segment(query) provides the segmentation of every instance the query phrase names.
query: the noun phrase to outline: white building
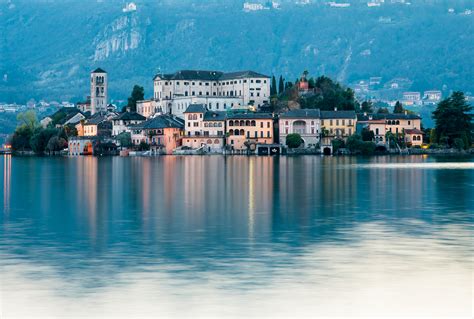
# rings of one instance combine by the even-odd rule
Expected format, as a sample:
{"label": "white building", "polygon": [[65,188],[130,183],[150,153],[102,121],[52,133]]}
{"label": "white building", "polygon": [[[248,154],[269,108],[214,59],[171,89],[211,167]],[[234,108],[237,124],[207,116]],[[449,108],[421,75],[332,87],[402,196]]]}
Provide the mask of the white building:
{"label": "white building", "polygon": [[[171,113],[177,115],[183,112],[187,109],[181,105],[180,111],[173,110],[173,102],[175,99],[196,97],[203,98],[207,98],[206,104],[211,103],[215,106],[207,106],[212,110],[224,110],[223,103],[230,104],[252,105],[256,107],[260,107],[269,103],[270,91],[270,77],[251,71],[246,71],[227,73],[216,71],[184,70],[171,74],[159,74],[154,77],[154,100],[158,101],[168,112],[171,106]],[[175,103],[189,103],[185,99]],[[218,109],[215,103],[220,103]]]}
{"label": "white building", "polygon": [[418,105],[421,101],[421,93],[419,92],[403,92],[403,104],[406,105]]}
{"label": "white building", "polygon": [[124,132],[128,132],[129,131],[128,127],[132,125],[135,125],[143,122],[147,119],[145,117],[137,113],[127,112],[123,112],[125,113],[122,113],[116,117],[112,118],[112,136],[116,136]]}
{"label": "white building", "polygon": [[320,141],[320,133],[321,117],[319,109],[295,109],[280,115],[279,124],[280,144],[286,145],[286,138],[288,134],[293,134],[295,133],[300,135],[303,141],[302,147],[306,148],[315,147]]}
{"label": "white building", "polygon": [[424,95],[423,98],[428,101],[433,102],[438,102],[441,100],[442,96],[442,92],[438,90],[430,90],[428,91],[424,91]]}
{"label": "white building", "polygon": [[327,3],[330,7],[343,8],[350,7],[351,4],[349,3],[340,3],[333,1]]}
{"label": "white building", "polygon": [[227,97],[211,96],[207,97],[193,96],[189,96],[185,97],[176,97],[170,101],[164,102],[163,111],[164,113],[168,113],[183,118],[184,116],[183,114],[190,105],[197,104],[201,104],[205,106],[208,110],[213,111],[225,111],[237,108],[242,109],[248,109],[248,106],[244,105],[243,98],[239,97]]}
{"label": "white building", "polygon": [[129,12],[133,12],[137,10],[137,5],[133,2],[129,2],[131,3],[127,3],[123,9],[121,10],[125,13]]}
{"label": "white building", "polygon": [[92,115],[98,112],[104,113],[107,112],[108,89],[108,85],[107,72],[99,68],[91,72],[91,113]]}
{"label": "white building", "polygon": [[243,10],[247,12],[254,11],[264,10],[265,7],[262,4],[258,3],[253,3],[245,2],[243,5]]}

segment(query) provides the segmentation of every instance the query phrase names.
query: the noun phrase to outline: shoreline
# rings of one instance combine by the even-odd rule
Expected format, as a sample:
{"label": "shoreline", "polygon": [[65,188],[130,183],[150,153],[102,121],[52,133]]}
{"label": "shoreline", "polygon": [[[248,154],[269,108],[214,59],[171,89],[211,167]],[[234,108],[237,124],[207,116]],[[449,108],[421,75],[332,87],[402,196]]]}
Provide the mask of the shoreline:
{"label": "shoreline", "polygon": [[13,157],[57,157],[106,157],[150,157],[177,156],[181,157],[190,156],[194,157],[197,156],[246,156],[250,157],[254,156],[263,157],[292,157],[309,156],[332,157],[367,157],[396,156],[431,155],[429,156],[458,156],[467,157],[474,156],[474,148],[468,150],[442,149],[409,149],[406,153],[392,152],[377,153],[368,155],[360,154],[351,154],[349,153],[345,154],[325,155],[320,152],[302,150],[295,152],[288,152],[276,155],[239,154],[225,154],[217,153],[195,154],[146,154],[146,152],[137,152],[133,155],[122,156],[118,154],[94,155],[87,155],[73,156],[61,154],[48,154],[38,155],[31,151],[26,151],[14,152],[2,155],[10,155]]}

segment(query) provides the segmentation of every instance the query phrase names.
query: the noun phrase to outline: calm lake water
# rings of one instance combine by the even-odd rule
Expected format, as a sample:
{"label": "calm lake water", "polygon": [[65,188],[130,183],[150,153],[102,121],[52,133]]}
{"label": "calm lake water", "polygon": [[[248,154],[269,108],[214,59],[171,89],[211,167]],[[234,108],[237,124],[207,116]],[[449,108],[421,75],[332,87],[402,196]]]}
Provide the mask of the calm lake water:
{"label": "calm lake water", "polygon": [[1,317],[116,318],[125,317],[273,317],[375,315],[471,316],[473,310],[474,158],[438,158],[422,156],[357,158],[349,157],[230,157],[92,158],[16,158],[0,157],[2,172],[1,220],[0,225]]}

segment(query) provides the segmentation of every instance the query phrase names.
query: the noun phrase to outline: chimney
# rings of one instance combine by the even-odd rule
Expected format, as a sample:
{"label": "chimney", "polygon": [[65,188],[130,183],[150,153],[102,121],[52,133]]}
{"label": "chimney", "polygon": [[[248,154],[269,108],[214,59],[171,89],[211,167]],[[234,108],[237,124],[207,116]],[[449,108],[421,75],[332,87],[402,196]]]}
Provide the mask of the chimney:
{"label": "chimney", "polygon": [[363,115],[366,116],[367,116],[367,112],[364,112]]}
{"label": "chimney", "polygon": [[335,106],[334,111],[337,111],[337,107],[336,108]]}
{"label": "chimney", "polygon": [[408,114],[406,109],[404,112],[405,116],[406,115]]}

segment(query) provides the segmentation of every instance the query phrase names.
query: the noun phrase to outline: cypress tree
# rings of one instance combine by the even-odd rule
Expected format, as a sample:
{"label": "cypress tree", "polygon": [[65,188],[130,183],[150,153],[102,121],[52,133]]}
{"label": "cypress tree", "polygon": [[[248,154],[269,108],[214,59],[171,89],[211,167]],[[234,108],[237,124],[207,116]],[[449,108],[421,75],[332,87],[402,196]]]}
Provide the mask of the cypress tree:
{"label": "cypress tree", "polygon": [[270,95],[273,96],[277,94],[277,90],[276,79],[274,75],[272,75],[270,90]]}
{"label": "cypress tree", "polygon": [[279,92],[277,93],[282,94],[284,91],[284,81],[282,75],[280,75],[279,82]]}

